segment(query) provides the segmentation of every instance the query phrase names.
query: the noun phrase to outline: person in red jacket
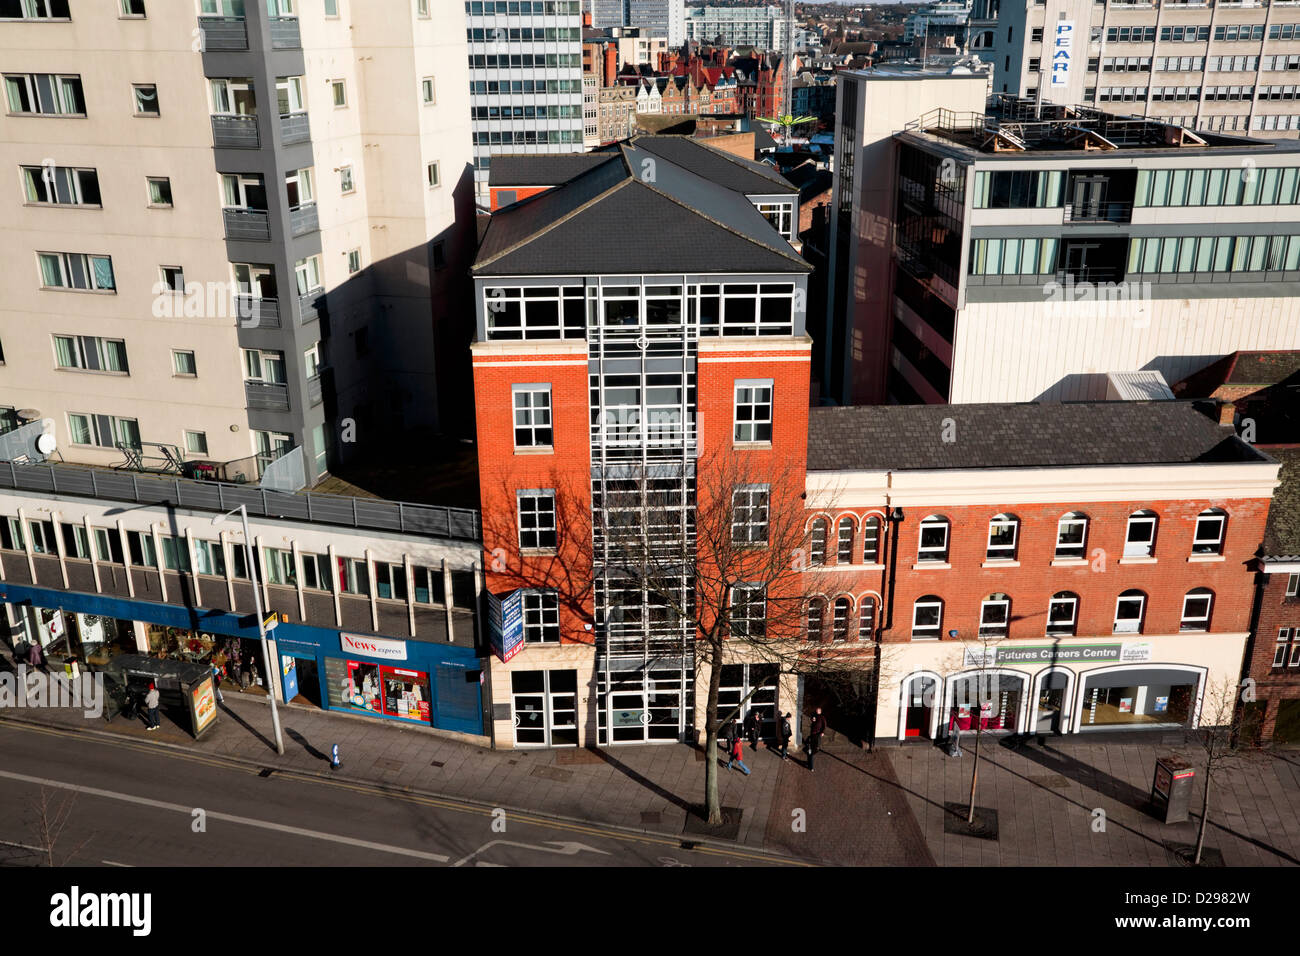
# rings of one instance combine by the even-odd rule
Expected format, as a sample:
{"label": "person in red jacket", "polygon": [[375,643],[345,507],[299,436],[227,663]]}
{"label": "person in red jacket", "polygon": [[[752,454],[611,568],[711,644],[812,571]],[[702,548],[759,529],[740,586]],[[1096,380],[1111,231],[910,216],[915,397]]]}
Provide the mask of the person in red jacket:
{"label": "person in red jacket", "polygon": [[729,762],[726,769],[730,770],[734,764],[738,765],[745,775],[750,775],[751,771],[743,761],[743,745],[741,736],[735,736],[732,740],[729,755]]}

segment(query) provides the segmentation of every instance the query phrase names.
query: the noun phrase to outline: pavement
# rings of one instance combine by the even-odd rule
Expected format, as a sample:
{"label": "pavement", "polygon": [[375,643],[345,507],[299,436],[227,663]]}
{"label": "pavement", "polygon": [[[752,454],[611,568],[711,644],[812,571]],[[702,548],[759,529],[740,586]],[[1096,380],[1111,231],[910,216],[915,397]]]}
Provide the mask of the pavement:
{"label": "pavement", "polygon": [[[999,838],[991,841],[945,831],[945,803],[964,803],[969,795],[973,740],[963,739],[964,757],[952,759],[931,745],[882,746],[867,752],[829,733],[812,775],[796,751],[787,762],[766,748],[746,749],[750,776],[718,767],[721,805],[741,810],[738,826],[705,834],[687,824],[689,808],[704,801],[703,752],[684,744],[593,749],[495,751],[420,728],[293,704],[280,707],[286,754],[275,754],[267,698],[226,689],[218,723],[198,742],[164,713],[164,728],[150,733],[141,721],[87,719],[77,710],[0,709],[0,727],[29,723],[71,735],[202,756],[251,771],[329,780],[377,793],[445,798],[560,821],[579,822],[662,838],[839,865],[904,866],[1178,866],[1170,846],[1193,844],[1201,790],[1192,796],[1193,821],[1165,826],[1146,807],[1155,759],[1168,754],[1182,755],[1199,768],[1202,760],[1184,735],[1049,738],[1014,750],[990,736],[982,746],[977,804],[998,810]],[[1300,866],[1300,749],[1278,749],[1242,757],[1217,775],[1207,845],[1219,849],[1227,866]],[[328,756],[334,743],[339,745],[343,767],[331,771]]]}

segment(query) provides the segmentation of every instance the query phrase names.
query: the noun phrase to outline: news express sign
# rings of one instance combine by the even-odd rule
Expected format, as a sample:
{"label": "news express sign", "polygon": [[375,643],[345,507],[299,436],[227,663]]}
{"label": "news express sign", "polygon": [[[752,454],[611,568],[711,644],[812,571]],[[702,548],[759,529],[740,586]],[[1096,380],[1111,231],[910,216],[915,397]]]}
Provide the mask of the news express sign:
{"label": "news express sign", "polygon": [[1068,85],[1072,53],[1072,43],[1074,32],[1074,21],[1062,20],[1056,24],[1055,30],[1051,68],[1051,87],[1063,87]]}
{"label": "news express sign", "polygon": [[516,590],[501,597],[488,593],[490,639],[493,649],[503,663],[508,663],[519,651],[523,645],[523,621],[522,610],[523,590]]}

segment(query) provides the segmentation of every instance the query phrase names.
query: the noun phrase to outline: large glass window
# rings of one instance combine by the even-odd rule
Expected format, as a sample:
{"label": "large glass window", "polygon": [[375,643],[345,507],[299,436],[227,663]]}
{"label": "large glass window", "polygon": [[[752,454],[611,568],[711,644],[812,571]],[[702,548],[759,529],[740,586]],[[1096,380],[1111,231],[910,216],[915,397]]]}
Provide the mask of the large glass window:
{"label": "large glass window", "polygon": [[753,443],[770,442],[772,438],[773,404],[773,380],[742,380],[735,383],[734,430],[734,440],[738,443]]}
{"label": "large glass window", "polygon": [[1010,616],[1010,599],[1006,594],[1000,592],[989,595],[982,601],[981,606],[979,633],[980,637],[1005,637],[1008,632]]}
{"label": "large glass window", "polygon": [[558,591],[550,590],[525,591],[523,598],[524,639],[526,643],[558,643],[560,639]]}
{"label": "large glass window", "polygon": [[519,543],[521,549],[552,549],[556,547],[556,521],[555,492],[551,490],[519,492],[518,499]]}
{"label": "large glass window", "polygon": [[1139,511],[1129,517],[1127,526],[1124,557],[1149,557],[1153,555],[1157,524],[1157,516],[1151,511]]}
{"label": "large glass window", "polygon": [[1192,550],[1192,554],[1217,555],[1222,554],[1226,525],[1226,513],[1219,509],[1210,509],[1200,514],[1196,522]]}
{"label": "large glass window", "polygon": [[1195,702],[1199,681],[1196,675],[1172,669],[1135,669],[1101,674],[1085,679],[1083,695],[1082,726],[1153,725],[1185,724],[1190,719]]}
{"label": "large glass window", "polygon": [[549,384],[522,384],[512,386],[515,448],[538,448],[551,447],[553,440],[551,413],[551,388]]}
{"label": "large glass window", "polygon": [[1086,550],[1087,516],[1079,512],[1071,512],[1061,517],[1058,521],[1057,541],[1054,555],[1056,559],[1083,559]]}
{"label": "large glass window", "polygon": [[947,562],[948,555],[949,521],[944,517],[931,515],[921,520],[918,550],[918,562]]}
{"label": "large glass window", "polygon": [[751,485],[733,489],[732,520],[732,539],[734,544],[767,544],[768,533],[769,485]]}
{"label": "large glass window", "polygon": [[1199,588],[1187,593],[1184,598],[1180,626],[1180,631],[1205,631],[1209,629],[1211,611],[1213,600],[1213,594],[1209,589]]}
{"label": "large glass window", "polygon": [[825,564],[826,558],[827,532],[827,521],[823,518],[816,518],[811,525],[809,544],[809,561],[812,566],[821,566]]}
{"label": "large glass window", "polygon": [[1019,519],[1012,515],[1002,514],[996,516],[990,521],[986,554],[986,560],[1014,560],[1016,553]]}
{"label": "large glass window", "polygon": [[1051,636],[1070,636],[1076,633],[1079,597],[1072,592],[1064,591],[1053,594],[1049,604],[1046,627],[1046,635]]}
{"label": "large glass window", "polygon": [[914,609],[911,635],[912,639],[939,639],[942,620],[943,602],[938,596],[928,595],[917,600],[914,604]]}
{"label": "large glass window", "polygon": [[1123,592],[1117,599],[1113,632],[1117,634],[1126,634],[1141,633],[1143,624],[1146,600],[1146,596],[1141,590],[1131,589]]}

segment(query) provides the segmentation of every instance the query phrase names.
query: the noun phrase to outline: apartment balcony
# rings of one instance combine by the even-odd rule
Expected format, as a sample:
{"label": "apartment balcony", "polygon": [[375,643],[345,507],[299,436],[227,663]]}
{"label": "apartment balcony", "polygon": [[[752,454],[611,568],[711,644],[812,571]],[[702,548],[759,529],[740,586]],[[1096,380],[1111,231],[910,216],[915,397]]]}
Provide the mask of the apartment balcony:
{"label": "apartment balcony", "polygon": [[318,288],[299,296],[299,303],[300,325],[319,320],[320,315],[326,310],[323,288]]}
{"label": "apartment balcony", "polygon": [[251,410],[270,411],[288,411],[290,407],[288,386],[284,384],[278,384],[250,381],[245,381],[246,407]]}
{"label": "apartment balcony", "polygon": [[218,17],[205,17],[199,17],[203,52],[214,52],[244,51],[249,50],[246,23],[243,18]]}
{"label": "apartment balcony", "polygon": [[281,140],[283,145],[288,145],[310,141],[310,126],[307,112],[294,112],[296,113],[283,114],[279,117],[281,133]]}
{"label": "apartment balcony", "polygon": [[224,208],[223,213],[225,228],[225,239],[232,240],[270,241],[271,235],[268,211],[237,208]]}
{"label": "apartment balcony", "polygon": [[214,146],[221,148],[236,148],[253,149],[261,147],[256,116],[234,115],[223,114],[211,116],[213,130]]}
{"label": "apartment balcony", "polygon": [[279,301],[274,298],[256,298],[249,296],[236,296],[236,316],[240,327],[245,328],[278,329],[282,328]]}
{"label": "apartment balcony", "polygon": [[290,218],[291,234],[296,237],[319,230],[319,218],[317,204],[313,202],[290,209]]}
{"label": "apartment balcony", "polygon": [[1117,223],[1131,223],[1133,202],[1101,202],[1099,203],[1077,204],[1067,203],[1064,208],[1064,222]]}
{"label": "apartment balcony", "polygon": [[317,375],[307,380],[307,394],[310,405],[315,406],[321,404],[323,400],[323,369],[320,369]]}
{"label": "apartment balcony", "polygon": [[301,49],[301,42],[299,24],[297,17],[269,17],[270,34],[272,49],[284,50],[289,49]]}

